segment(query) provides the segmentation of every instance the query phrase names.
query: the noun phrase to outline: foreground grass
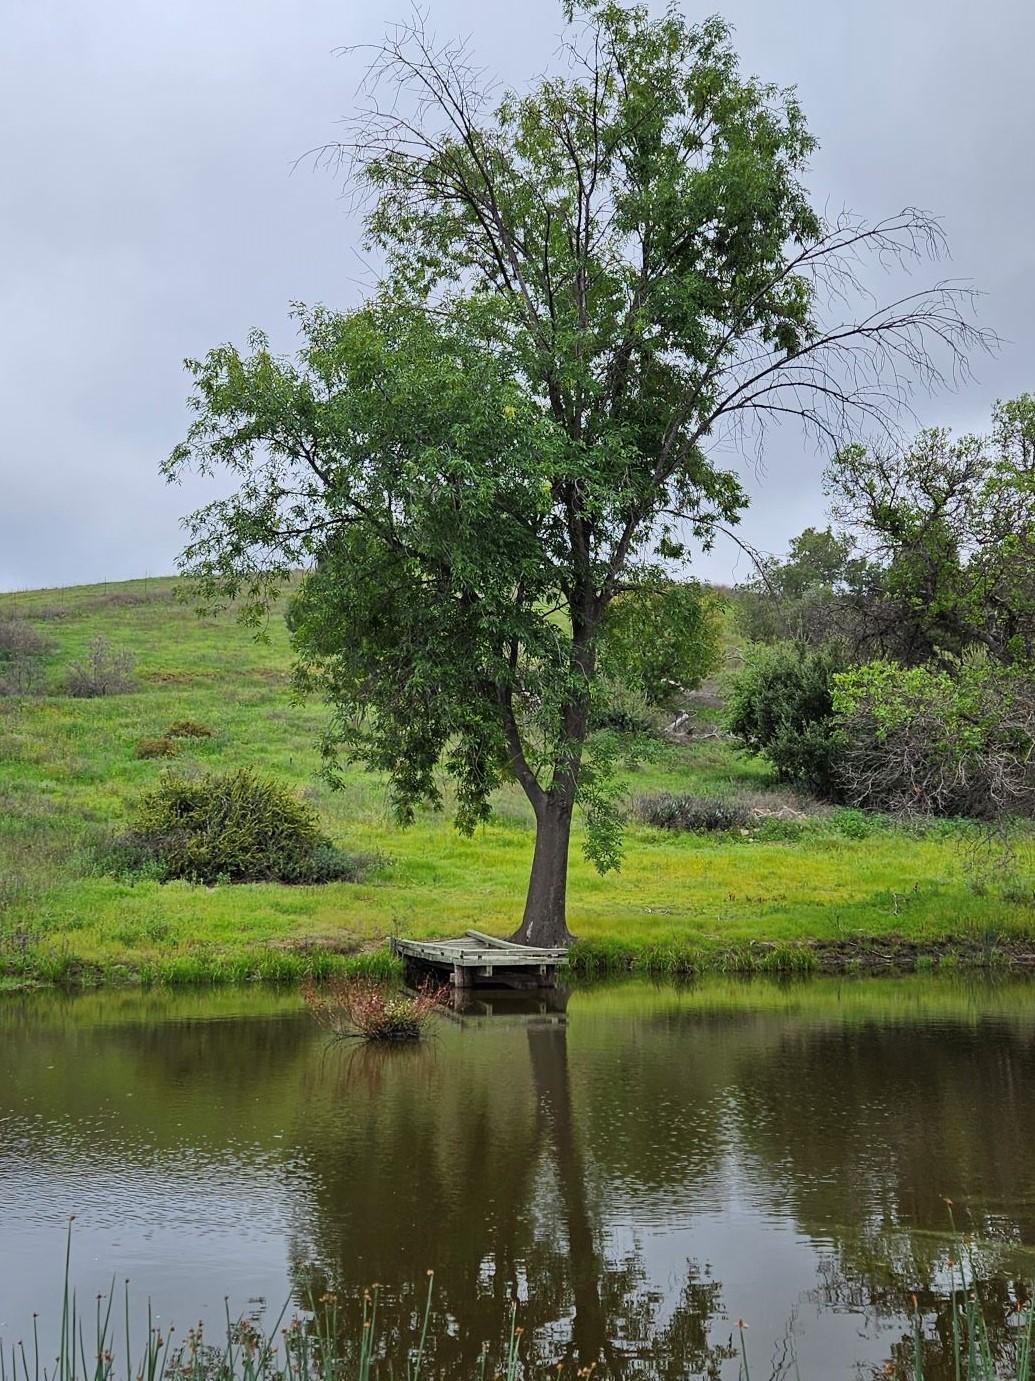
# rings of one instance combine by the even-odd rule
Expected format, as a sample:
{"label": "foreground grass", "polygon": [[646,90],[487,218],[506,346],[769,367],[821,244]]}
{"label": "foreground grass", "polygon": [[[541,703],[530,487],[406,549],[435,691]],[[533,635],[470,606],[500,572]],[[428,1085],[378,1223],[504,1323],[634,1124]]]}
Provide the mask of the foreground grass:
{"label": "foreground grass", "polygon": [[[516,787],[498,793],[496,819],[470,839],[457,837],[446,817],[425,813],[405,832],[393,824],[381,781],[357,769],[335,793],[317,777],[323,708],[293,703],[289,690],[289,649],[283,624],[274,619],[267,644],[257,644],[229,619],[203,623],[173,597],[173,581],[150,581],[0,596],[0,615],[17,609],[53,640],[50,695],[0,702],[0,975],[8,982],[114,979],[176,982],[391,970],[383,945],[389,934],[429,936],[475,927],[506,935],[519,919],[533,843],[531,814]],[[631,826],[621,873],[600,879],[575,848],[570,875],[570,922],[581,941],[572,959],[580,971],[805,968],[862,963],[1022,962],[1035,957],[1035,919],[1030,882],[973,886],[971,838],[961,826],[907,831],[835,811],[802,821],[769,820],[743,833],[691,837]],[[98,876],[92,859],[99,839],[123,826],[132,803],[168,764],[134,758],[135,743],[184,718],[201,721],[213,730],[212,738],[183,741],[177,765],[225,769],[248,765],[292,783],[318,808],[328,832],[345,848],[381,853],[387,862],[364,883],[315,887],[163,885]],[[628,791],[764,791],[765,769],[716,738],[664,747],[628,775]],[[137,690],[127,695],[75,701],[60,693],[62,669],[100,633],[137,657]]]}

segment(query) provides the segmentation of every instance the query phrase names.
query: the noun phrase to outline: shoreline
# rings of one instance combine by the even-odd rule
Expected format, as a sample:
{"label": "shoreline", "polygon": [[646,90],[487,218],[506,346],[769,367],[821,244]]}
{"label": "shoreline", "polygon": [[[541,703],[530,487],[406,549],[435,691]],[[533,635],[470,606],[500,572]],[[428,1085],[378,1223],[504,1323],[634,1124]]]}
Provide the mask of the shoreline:
{"label": "shoreline", "polygon": [[[566,973],[576,982],[625,977],[688,979],[707,976],[901,975],[955,972],[1024,974],[1035,971],[1035,925],[1030,933],[960,934],[922,940],[896,935],[788,942],[757,940],[726,946],[636,944],[618,939],[575,941]],[[328,945],[302,944],[231,955],[178,955],[164,960],[91,962],[69,954],[23,955],[19,961],[0,960],[0,996],[36,990],[84,991],[165,988],[206,988],[260,983],[286,985],[353,975],[402,980],[402,966],[386,945],[348,953]]]}

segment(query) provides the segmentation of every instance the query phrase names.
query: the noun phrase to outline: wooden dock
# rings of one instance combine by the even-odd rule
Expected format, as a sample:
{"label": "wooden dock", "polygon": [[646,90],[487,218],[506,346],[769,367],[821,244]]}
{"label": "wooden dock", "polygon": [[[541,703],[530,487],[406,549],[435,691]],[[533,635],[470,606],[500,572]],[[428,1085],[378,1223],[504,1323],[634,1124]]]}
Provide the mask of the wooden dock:
{"label": "wooden dock", "polygon": [[413,940],[394,937],[390,941],[393,951],[402,958],[409,974],[445,978],[456,988],[487,986],[519,988],[550,988],[556,986],[556,971],[567,964],[566,947],[551,948],[528,946],[491,936],[475,930],[468,930],[461,937],[441,940]]}

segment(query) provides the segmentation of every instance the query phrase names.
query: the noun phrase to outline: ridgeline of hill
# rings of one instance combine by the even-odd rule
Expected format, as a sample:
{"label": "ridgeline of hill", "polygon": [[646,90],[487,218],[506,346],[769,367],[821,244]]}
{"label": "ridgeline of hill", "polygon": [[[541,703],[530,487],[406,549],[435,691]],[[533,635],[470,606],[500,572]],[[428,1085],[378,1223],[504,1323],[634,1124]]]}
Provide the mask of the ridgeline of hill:
{"label": "ridgeline of hill", "polygon": [[[468,840],[456,835],[447,816],[426,812],[406,831],[393,824],[380,781],[356,768],[338,792],[320,780],[318,744],[326,713],[319,703],[300,705],[291,700],[287,631],[276,618],[263,645],[227,617],[205,623],[174,596],[174,581],[167,579],[0,595],[0,618],[21,615],[49,641],[43,694],[0,696],[0,983],[114,980],[171,981],[292,977],[355,965],[383,966],[385,936],[455,934],[469,926],[506,935],[520,917],[533,840],[531,815],[517,787],[499,792],[495,820]],[[1035,962],[1035,919],[1029,890],[989,882],[977,831],[948,821],[909,829],[851,811],[809,810],[769,786],[766,764],[740,754],[714,727],[714,712],[702,707],[694,733],[685,741],[665,741],[626,778],[630,796],[660,791],[749,795],[755,812],[746,828],[701,836],[629,825],[623,870],[601,879],[575,847],[568,890],[577,968],[627,967],[688,972],[705,968],[792,970],[861,964]],[[181,720],[201,722],[212,736],[178,740],[177,770],[251,767],[290,784],[317,808],[327,833],[346,849],[379,853],[385,860],[364,882],[305,886],[266,884],[204,886],[123,879],[98,872],[98,848],[126,824],[131,805],[171,763],[135,757],[137,743]],[[63,692],[65,670],[100,635],[135,658],[134,689],[123,694],[77,699]]]}

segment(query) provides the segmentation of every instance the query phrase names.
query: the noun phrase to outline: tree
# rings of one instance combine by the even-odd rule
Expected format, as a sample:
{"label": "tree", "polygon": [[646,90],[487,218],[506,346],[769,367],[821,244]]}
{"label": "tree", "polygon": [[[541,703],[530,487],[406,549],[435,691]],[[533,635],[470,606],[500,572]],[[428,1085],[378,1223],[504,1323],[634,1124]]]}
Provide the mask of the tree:
{"label": "tree", "polygon": [[653,585],[644,584],[617,597],[610,603],[602,631],[599,670],[600,680],[609,679],[640,694],[647,705],[675,709],[686,692],[697,688],[703,680],[722,664],[720,605],[717,596],[692,583],[658,582]]}
{"label": "tree", "polygon": [[925,429],[907,445],[850,443],[837,451],[824,476],[838,528],[807,529],[792,541],[787,557],[760,559],[758,577],[735,590],[735,605],[741,629],[750,639],[767,642],[794,637],[815,645],[831,640],[841,641],[854,661],[887,658],[918,666],[933,657],[958,658],[968,646],[982,647],[997,661],[1030,665],[1035,657],[1035,398],[1026,395],[995,405],[989,434],[954,437],[944,428]]}
{"label": "tree", "polygon": [[858,582],[849,599],[856,651],[869,656],[888,656],[913,666],[937,656],[959,657],[969,646],[980,646],[999,662],[1031,662],[1035,657],[1035,398],[1024,396],[995,406],[990,434],[954,437],[944,428],[926,429],[908,447],[849,445],[837,452],[825,476],[836,518],[855,535],[868,554],[869,589]]}
{"label": "tree", "polygon": [[759,557],[757,577],[735,588],[734,605],[738,627],[749,640],[764,642],[793,639],[816,645],[837,637],[850,641],[851,613],[860,598],[871,598],[877,572],[871,563],[857,553],[857,541],[850,532],[836,531],[830,525],[823,529],[807,528],[791,541],[786,558]]}
{"label": "tree", "polygon": [[195,513],[184,561],[209,603],[239,596],[246,616],[262,618],[273,591],[299,563],[309,567],[293,625],[306,680],[323,685],[335,709],[335,734],[347,751],[387,773],[404,819],[420,799],[438,800],[438,764],[455,780],[461,828],[486,818],[490,794],[507,772],[520,781],[536,815],[536,842],[520,941],[566,942],[566,872],[574,807],[587,809],[589,850],[602,869],[618,862],[617,818],[606,753],[594,757],[589,716],[610,604],[685,560],[690,539],[706,542],[734,522],[747,500],[736,475],[719,464],[720,447],[790,415],[829,440],[866,421],[884,426],[912,380],[937,380],[941,349],[954,369],[984,336],[966,318],[967,294],[944,284],[838,316],[853,296],[860,255],[900,265],[940,250],[938,224],[913,208],[872,225],[844,215],[828,224],[814,211],[802,180],[814,145],[795,96],[741,75],[726,25],[597,0],[569,2],[566,70],[492,103],[463,47],[436,48],[419,22],[394,30],[373,63],[369,105],[330,156],[343,158],[374,200],[366,221],[370,246],[383,256],[387,288],[356,314],[303,313],[304,345],[297,364],[274,359],[260,337],[247,358],[224,346],[193,365],[197,419],[167,469],[227,467],[241,481],[237,494]]}

